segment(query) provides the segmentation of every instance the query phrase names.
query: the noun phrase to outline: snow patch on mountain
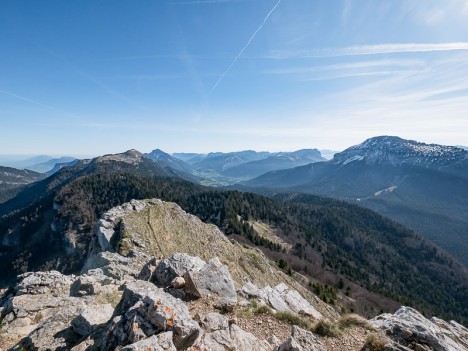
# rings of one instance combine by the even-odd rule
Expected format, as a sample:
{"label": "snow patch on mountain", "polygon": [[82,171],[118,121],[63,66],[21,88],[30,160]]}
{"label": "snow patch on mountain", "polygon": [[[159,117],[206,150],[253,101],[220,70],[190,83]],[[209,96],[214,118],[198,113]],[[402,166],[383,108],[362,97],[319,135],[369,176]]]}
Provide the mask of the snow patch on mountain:
{"label": "snow patch on mountain", "polygon": [[360,156],[358,155],[353,157],[352,157],[343,162],[343,165],[345,165],[352,162],[357,161],[362,161],[364,158],[364,156]]}

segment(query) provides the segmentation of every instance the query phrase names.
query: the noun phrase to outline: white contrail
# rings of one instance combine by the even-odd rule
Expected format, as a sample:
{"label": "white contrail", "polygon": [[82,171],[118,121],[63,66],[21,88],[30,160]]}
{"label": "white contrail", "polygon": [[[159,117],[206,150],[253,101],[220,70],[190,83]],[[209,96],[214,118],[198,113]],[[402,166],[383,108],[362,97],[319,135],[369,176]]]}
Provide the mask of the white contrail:
{"label": "white contrail", "polygon": [[246,44],[239,53],[233,60],[226,70],[223,72],[217,81],[212,88],[209,94],[210,95],[211,95],[224,78],[229,72],[236,63],[243,53],[249,46],[257,34],[262,28],[265,24],[271,15],[276,9],[280,4],[282,0],[279,0],[266,16],[261,24],[256,31],[255,31]]}

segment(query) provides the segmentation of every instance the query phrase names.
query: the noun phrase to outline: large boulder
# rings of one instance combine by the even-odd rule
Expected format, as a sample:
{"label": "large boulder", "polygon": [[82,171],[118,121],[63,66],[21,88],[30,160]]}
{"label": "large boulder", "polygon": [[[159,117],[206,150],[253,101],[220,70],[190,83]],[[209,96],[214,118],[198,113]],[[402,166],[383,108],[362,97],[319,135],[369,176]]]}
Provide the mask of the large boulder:
{"label": "large boulder", "polygon": [[17,345],[19,345],[25,350],[45,351],[54,350],[68,350],[80,340],[82,336],[74,332],[74,331],[70,326],[70,319],[71,321],[70,311],[72,314],[76,311],[72,310],[62,309],[60,312],[49,318],[42,323],[33,331],[27,336],[20,340]]}
{"label": "large boulder", "polygon": [[137,342],[127,346],[121,349],[121,351],[143,351],[141,350],[149,351],[147,350],[156,351],[176,351],[176,348],[172,340],[174,334],[171,331],[152,336],[151,337]]}
{"label": "large boulder", "polygon": [[90,270],[100,269],[105,276],[120,280],[129,279],[127,280],[133,279],[138,276],[139,272],[134,267],[134,262],[131,258],[125,257],[116,253],[105,251],[93,255],[89,255],[84,266],[82,270],[82,274],[89,273]]}
{"label": "large boulder", "polygon": [[115,348],[119,345],[123,346],[137,342],[159,333],[163,332],[172,331],[174,345],[179,349],[187,348],[196,340],[200,332],[200,326],[191,318],[187,306],[180,300],[175,298],[169,294],[158,288],[152,283],[144,281],[134,281],[125,283],[122,299],[116,310],[123,315],[120,317],[116,317],[113,322],[109,325],[107,333],[109,339],[105,341],[105,349]]}
{"label": "large boulder", "polygon": [[68,276],[66,276],[57,271],[48,271],[46,272],[30,272],[17,276],[22,281],[15,287],[15,292],[17,296],[25,294],[32,295],[51,293],[59,293],[68,289],[72,283],[72,279]]}
{"label": "large boulder", "polygon": [[182,253],[176,253],[168,258],[159,261],[151,279],[157,286],[161,287],[165,287],[170,286],[173,280],[178,277],[182,277],[188,272],[198,272],[204,267],[206,263],[201,258],[197,257],[190,256],[186,254]]}
{"label": "large boulder", "polygon": [[228,350],[245,351],[271,351],[272,347],[268,342],[259,339],[252,334],[245,331],[235,324],[229,324],[227,318],[217,313],[210,313],[203,319],[202,323],[203,327],[206,332],[200,335],[200,336],[193,346],[188,349],[190,351],[206,350],[215,351],[224,351]]}
{"label": "large boulder", "polygon": [[115,233],[115,223],[104,219],[101,219],[96,222],[95,230],[99,245],[102,251],[113,251],[112,247],[111,242]]}
{"label": "large boulder", "polygon": [[110,304],[100,305],[88,306],[81,310],[80,314],[71,321],[71,325],[74,331],[79,334],[83,336],[87,336],[91,334],[94,329],[98,326],[107,322],[112,316],[114,309]]}
{"label": "large boulder", "polygon": [[284,343],[277,348],[277,351],[326,351],[326,349],[314,335],[314,334],[301,328],[297,326],[292,326],[291,336]]}
{"label": "large boulder", "polygon": [[286,284],[281,283],[274,287],[267,286],[261,289],[250,282],[248,282],[239,290],[239,294],[247,298],[254,298],[272,307],[274,310],[284,312],[292,312],[309,316],[318,319],[322,319],[323,317],[321,313],[317,311],[314,307],[295,290],[289,288]]}
{"label": "large boulder", "polygon": [[449,323],[436,319],[429,320],[413,308],[403,306],[393,314],[382,314],[369,321],[373,326],[384,331],[395,343],[407,346],[411,345],[423,350],[428,348],[435,351],[466,351],[468,348],[468,329],[452,321]]}
{"label": "large boulder", "polygon": [[228,267],[222,264],[218,258],[213,258],[206,263],[198,272],[192,271],[187,272],[184,277],[186,282],[186,292],[197,297],[206,297],[211,295],[215,295],[226,301],[237,301],[237,295],[233,280],[230,274]]}

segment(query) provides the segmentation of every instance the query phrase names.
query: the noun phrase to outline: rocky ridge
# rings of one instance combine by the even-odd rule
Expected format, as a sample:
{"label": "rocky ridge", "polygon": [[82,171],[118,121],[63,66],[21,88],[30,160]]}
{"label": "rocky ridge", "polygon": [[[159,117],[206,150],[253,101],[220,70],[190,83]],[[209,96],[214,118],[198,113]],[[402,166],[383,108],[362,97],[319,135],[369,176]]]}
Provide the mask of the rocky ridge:
{"label": "rocky ridge", "polygon": [[[339,349],[358,350],[363,346],[363,342],[344,348],[328,345],[352,345],[339,342],[347,336],[342,336],[331,342],[327,338],[319,337],[308,330],[275,317],[284,312],[303,321],[338,320],[338,314],[284,274],[271,267],[260,252],[231,243],[215,227],[201,223],[198,219],[183,212],[177,205],[156,200],[131,201],[107,212],[96,225],[94,240],[81,274],[67,276],[55,271],[26,273],[18,277],[19,282],[15,287],[0,291],[1,350],[192,350],[269,350],[273,351],[312,350],[321,351]],[[412,309],[404,308],[393,315],[382,315],[370,322],[387,335],[385,350],[466,350],[467,329],[453,322],[448,323],[434,318],[429,321]],[[254,303],[258,307],[249,319],[242,313]],[[237,255],[251,255],[240,269]],[[191,253],[170,252],[177,244]],[[368,331],[357,328],[358,339],[362,341]],[[152,237],[148,236],[147,228],[139,227],[143,222],[152,227]],[[250,274],[255,266],[257,270],[254,275]],[[204,238],[204,244],[195,244]]]}

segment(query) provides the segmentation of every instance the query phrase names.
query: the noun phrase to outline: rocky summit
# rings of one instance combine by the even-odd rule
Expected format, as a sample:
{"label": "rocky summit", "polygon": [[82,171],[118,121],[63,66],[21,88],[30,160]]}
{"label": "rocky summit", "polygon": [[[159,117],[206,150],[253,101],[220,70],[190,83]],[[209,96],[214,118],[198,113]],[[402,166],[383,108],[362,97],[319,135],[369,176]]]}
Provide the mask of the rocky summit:
{"label": "rocky summit", "polygon": [[19,275],[17,285],[0,291],[0,350],[69,350],[73,351],[94,350],[191,350],[287,351],[378,350],[443,350],[458,351],[467,350],[468,330],[455,322],[446,322],[436,318],[429,320],[411,308],[403,307],[394,314],[384,314],[369,321],[354,315],[342,317],[330,306],[325,304],[295,280],[272,266],[260,251],[231,242],[215,226],[205,224],[176,205],[154,199],[142,201],[132,201],[106,212],[95,226],[93,240],[80,275],[64,275],[56,271],[32,272]]}

